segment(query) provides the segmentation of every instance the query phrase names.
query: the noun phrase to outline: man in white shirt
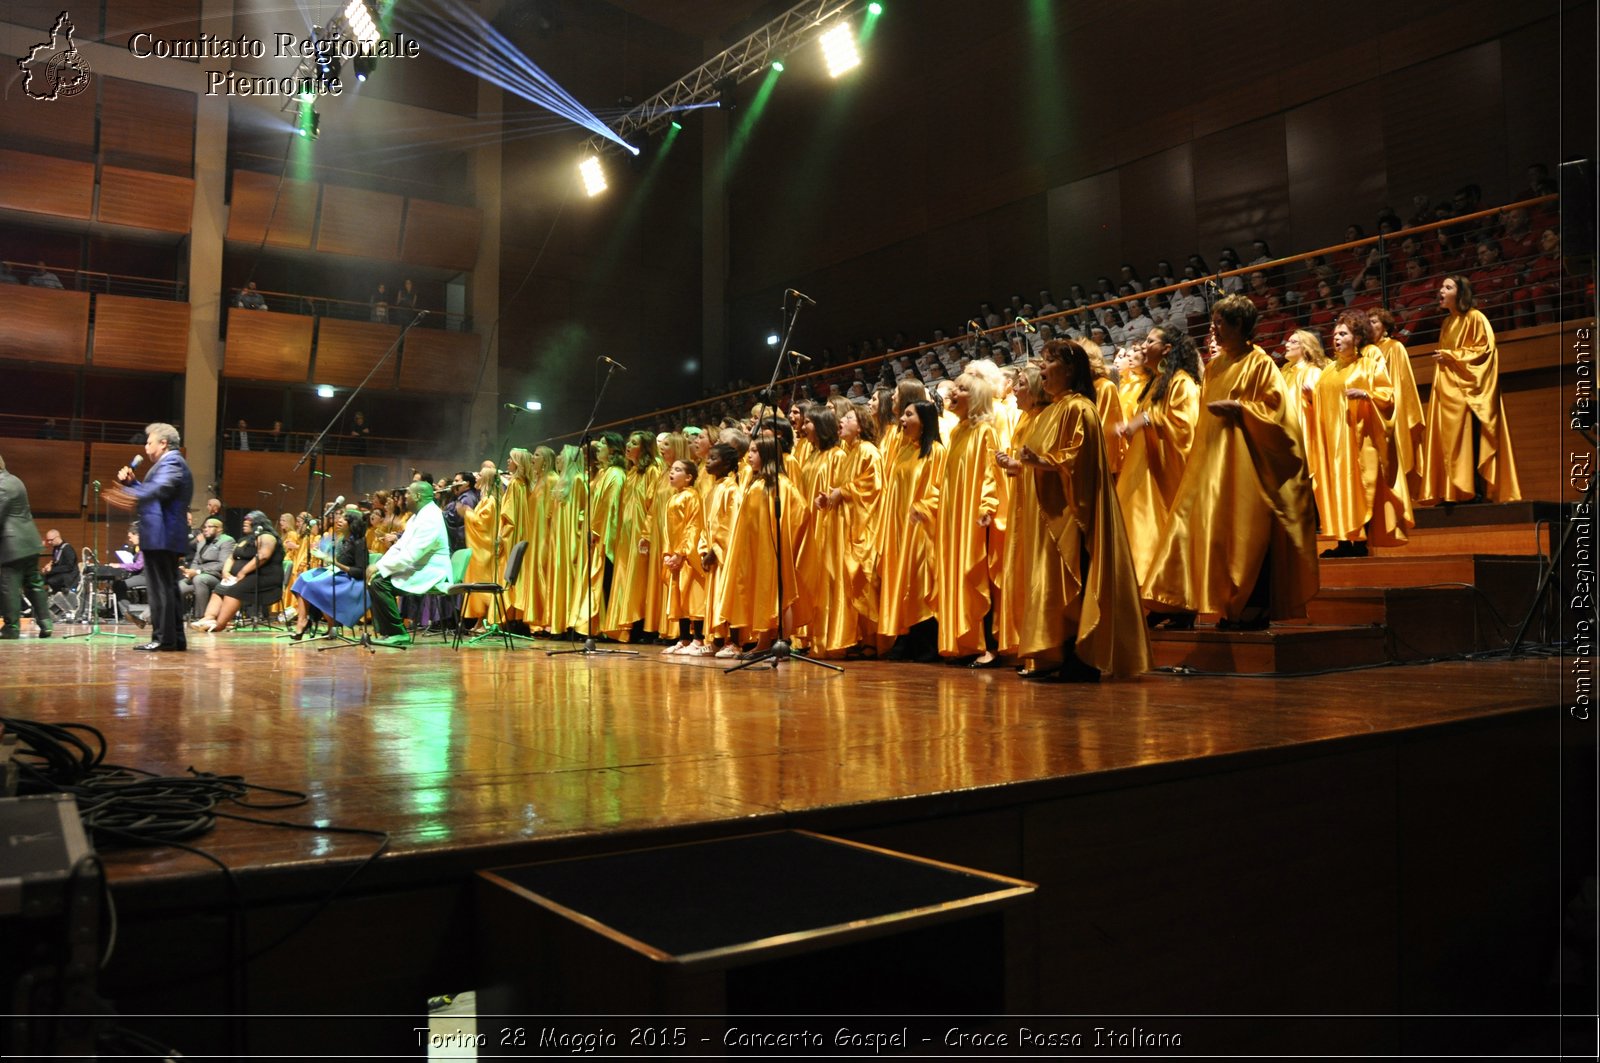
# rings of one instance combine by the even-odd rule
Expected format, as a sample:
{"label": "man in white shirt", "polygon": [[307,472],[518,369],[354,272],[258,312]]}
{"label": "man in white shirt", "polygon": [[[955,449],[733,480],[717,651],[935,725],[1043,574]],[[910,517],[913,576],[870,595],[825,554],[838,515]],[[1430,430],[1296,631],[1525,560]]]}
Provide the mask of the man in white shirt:
{"label": "man in white shirt", "polygon": [[388,645],[406,645],[412,641],[402,625],[396,597],[397,591],[420,596],[450,583],[452,574],[447,530],[442,512],[434,502],[434,485],[419,479],[407,487],[407,499],[413,513],[402,535],[374,567],[370,587],[370,607],[379,642]]}

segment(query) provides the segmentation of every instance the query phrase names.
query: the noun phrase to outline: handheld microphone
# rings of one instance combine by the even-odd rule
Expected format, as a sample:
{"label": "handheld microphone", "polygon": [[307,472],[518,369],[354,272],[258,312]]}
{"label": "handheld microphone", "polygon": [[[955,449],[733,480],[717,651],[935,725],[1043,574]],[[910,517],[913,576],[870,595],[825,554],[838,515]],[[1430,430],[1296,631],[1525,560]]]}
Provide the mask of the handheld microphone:
{"label": "handheld microphone", "polygon": [[786,289],[786,294],[793,296],[811,305],[816,305],[816,301],[804,293],[792,288]]}
{"label": "handheld microphone", "polygon": [[143,455],[136,455],[131,460],[128,467],[132,470],[137,470],[143,463],[145,459]]}
{"label": "handheld microphone", "polygon": [[809,357],[797,351],[791,350],[788,353],[789,358],[795,361],[805,363],[812,362]]}
{"label": "handheld microphone", "polygon": [[602,355],[601,360],[618,369],[624,372],[628,371],[627,367],[609,356]]}

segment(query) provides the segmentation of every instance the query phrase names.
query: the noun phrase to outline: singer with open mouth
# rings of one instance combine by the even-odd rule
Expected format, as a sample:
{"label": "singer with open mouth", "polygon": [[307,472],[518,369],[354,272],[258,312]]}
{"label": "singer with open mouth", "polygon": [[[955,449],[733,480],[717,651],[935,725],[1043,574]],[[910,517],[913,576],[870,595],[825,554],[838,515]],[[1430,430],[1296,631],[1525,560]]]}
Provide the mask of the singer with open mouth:
{"label": "singer with open mouth", "polygon": [[171,424],[155,423],[146,426],[145,455],[152,464],[141,482],[134,471],[146,460],[138,455],[117,473],[117,484],[106,493],[107,503],[122,509],[137,509],[150,603],[152,641],[136,648],[146,651],[182,652],[187,647],[183,628],[179,565],[188,547],[187,513],[193,494],[193,478],[180,450],[180,434]]}

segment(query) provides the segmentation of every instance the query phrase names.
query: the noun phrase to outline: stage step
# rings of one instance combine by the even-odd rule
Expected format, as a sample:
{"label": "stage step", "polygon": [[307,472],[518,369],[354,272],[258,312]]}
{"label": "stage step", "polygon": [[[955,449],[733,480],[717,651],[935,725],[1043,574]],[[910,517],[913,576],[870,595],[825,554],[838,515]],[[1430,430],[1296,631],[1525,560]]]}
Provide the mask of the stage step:
{"label": "stage step", "polygon": [[1491,554],[1525,556],[1547,555],[1553,551],[1556,528],[1560,525],[1569,506],[1561,503],[1533,501],[1498,504],[1466,504],[1420,507],[1416,511],[1416,526],[1409,534],[1409,544],[1399,547],[1376,547],[1373,552],[1379,557],[1400,557],[1410,553],[1434,555],[1474,555]]}
{"label": "stage step", "polygon": [[1389,660],[1387,631],[1380,626],[1329,626],[1297,624],[1283,625],[1256,632],[1222,631],[1203,625],[1191,631],[1151,631],[1154,666],[1158,668],[1184,667],[1204,672],[1247,674],[1296,674],[1357,665],[1376,664]]}
{"label": "stage step", "polygon": [[1492,623],[1479,615],[1481,603],[1478,595],[1471,587],[1357,587],[1353,588],[1325,588],[1308,605],[1308,619],[1315,625],[1364,625],[1381,627],[1388,633],[1390,659],[1404,661],[1451,655],[1499,646]]}

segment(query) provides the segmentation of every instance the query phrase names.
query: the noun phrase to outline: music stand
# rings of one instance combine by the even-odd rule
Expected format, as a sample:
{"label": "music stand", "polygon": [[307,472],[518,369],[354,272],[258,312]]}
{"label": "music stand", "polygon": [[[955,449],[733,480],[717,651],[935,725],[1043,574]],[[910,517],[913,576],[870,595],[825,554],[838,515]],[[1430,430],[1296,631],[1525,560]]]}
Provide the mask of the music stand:
{"label": "music stand", "polygon": [[[95,497],[94,512],[100,514],[99,527],[99,548],[94,551],[94,565],[84,563],[80,581],[80,615],[85,605],[88,610],[91,626],[89,632],[82,632],[64,637],[63,641],[78,638],[105,637],[135,639],[140,636],[118,632],[103,631],[99,624],[98,608],[95,603],[95,587],[97,579],[94,568],[98,566],[100,557],[104,556],[104,545],[109,515],[101,510],[101,486],[99,480],[93,480],[92,487]],[[111,600],[111,609],[114,617],[118,616],[115,594],[108,579],[106,594]]]}

